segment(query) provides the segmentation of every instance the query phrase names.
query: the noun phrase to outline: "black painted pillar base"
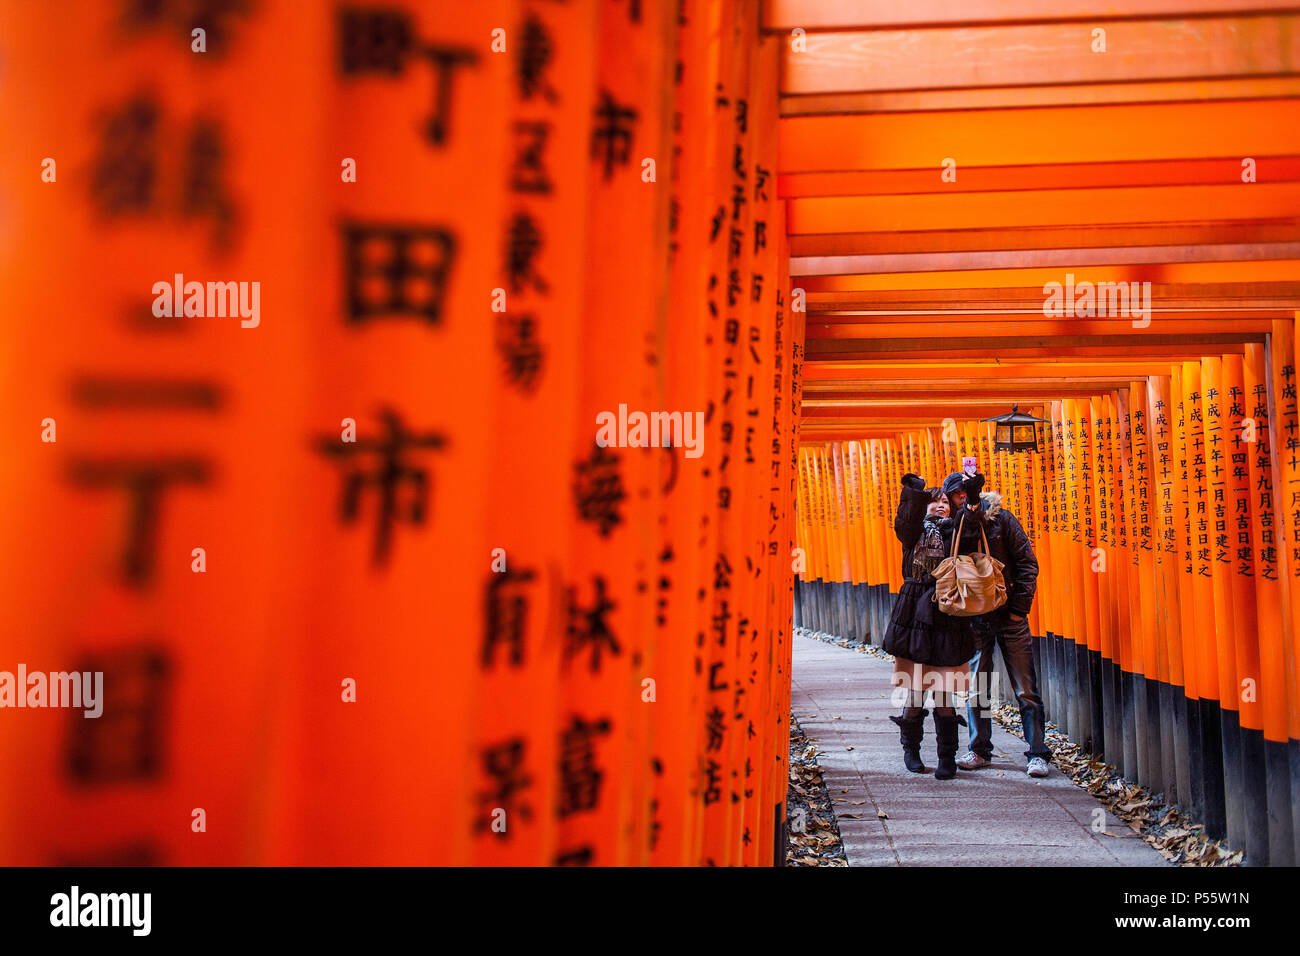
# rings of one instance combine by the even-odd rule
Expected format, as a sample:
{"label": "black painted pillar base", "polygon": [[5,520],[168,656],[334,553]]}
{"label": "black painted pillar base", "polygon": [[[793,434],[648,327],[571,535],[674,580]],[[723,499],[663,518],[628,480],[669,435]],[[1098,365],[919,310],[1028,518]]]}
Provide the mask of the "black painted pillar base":
{"label": "black painted pillar base", "polygon": [[1104,705],[1101,657],[1099,650],[1087,650],[1088,682],[1090,709],[1091,752],[1095,755],[1104,755],[1107,744],[1105,737],[1104,722]]}
{"label": "black painted pillar base", "polygon": [[[1249,829],[1246,813],[1246,780],[1244,774],[1242,740],[1239,711],[1219,706],[1221,744],[1220,757],[1224,790],[1225,838],[1229,846],[1234,849],[1247,849]],[[1266,828],[1263,834],[1266,842]]]}
{"label": "black painted pillar base", "polygon": [[1040,664],[1039,676],[1040,692],[1045,710],[1045,722],[1049,720],[1059,724],[1056,714],[1056,677],[1052,655],[1053,637],[1050,631],[1045,631],[1041,637],[1036,637]]}
{"label": "black painted pillar base", "polygon": [[1269,768],[1262,730],[1241,727],[1238,719],[1238,737],[1242,784],[1240,800],[1245,820],[1245,864],[1252,866],[1272,865],[1271,829],[1268,804],[1269,786],[1268,776]]}
{"label": "black painted pillar base", "polygon": [[1295,866],[1300,858],[1295,843],[1293,816],[1293,794],[1300,799],[1300,794],[1292,790],[1290,761],[1288,755],[1288,743],[1264,739],[1261,734],[1262,754],[1265,768],[1268,848],[1268,858],[1270,866]]}
{"label": "black painted pillar base", "polygon": [[787,851],[789,840],[788,822],[785,818],[785,808],[784,801],[775,804],[774,817],[774,850],[773,867],[785,867]]}
{"label": "black painted pillar base", "polygon": [[1069,736],[1077,744],[1084,746],[1085,736],[1082,724],[1082,700],[1080,692],[1081,680],[1079,673],[1079,656],[1077,643],[1068,639],[1062,642],[1062,652],[1066,682],[1067,708],[1068,716],[1067,723]]}
{"label": "black painted pillar base", "polygon": [[1184,696],[1183,708],[1187,718],[1186,722],[1188,743],[1187,744],[1189,789],[1187,802],[1189,811],[1195,820],[1204,822],[1206,811],[1204,785],[1204,742],[1200,725],[1201,716],[1199,699],[1190,699]]}
{"label": "black painted pillar base", "polygon": [[1154,679],[1141,677],[1143,710],[1138,719],[1143,719],[1146,730],[1145,750],[1143,765],[1147,779],[1144,785],[1154,792],[1164,792],[1166,787],[1164,769],[1162,763],[1162,751],[1161,736],[1163,732],[1161,717],[1159,681]]}
{"label": "black painted pillar base", "polygon": [[1290,792],[1292,796],[1291,806],[1292,818],[1293,854],[1298,865],[1300,865],[1300,741],[1293,739],[1286,743],[1290,774]]}
{"label": "black painted pillar base", "polygon": [[1192,798],[1189,720],[1187,703],[1183,686],[1162,683],[1162,725],[1167,724],[1169,733],[1164,739],[1165,748],[1162,753],[1165,764],[1165,780],[1172,785],[1172,794],[1167,794],[1171,800],[1185,810],[1191,810]]}
{"label": "black painted pillar base", "polygon": [[1120,705],[1120,721],[1122,744],[1122,750],[1120,767],[1122,775],[1127,779],[1137,781],[1140,775],[1137,745],[1139,729],[1137,718],[1137,675],[1124,671],[1116,664],[1115,672],[1119,687]]}
{"label": "black painted pillar base", "polygon": [[1102,755],[1109,764],[1118,765],[1122,759],[1122,746],[1119,742],[1118,721],[1121,703],[1115,692],[1115,665],[1098,651],[1094,656],[1094,672],[1098,678],[1100,686],[1100,705],[1103,745]]}
{"label": "black painted pillar base", "polygon": [[1201,818],[1205,825],[1207,835],[1215,839],[1223,839],[1226,835],[1226,820],[1221,711],[1218,701],[1210,699],[1201,699],[1197,701],[1199,710],[1203,760],[1202,778],[1203,784],[1204,813]]}

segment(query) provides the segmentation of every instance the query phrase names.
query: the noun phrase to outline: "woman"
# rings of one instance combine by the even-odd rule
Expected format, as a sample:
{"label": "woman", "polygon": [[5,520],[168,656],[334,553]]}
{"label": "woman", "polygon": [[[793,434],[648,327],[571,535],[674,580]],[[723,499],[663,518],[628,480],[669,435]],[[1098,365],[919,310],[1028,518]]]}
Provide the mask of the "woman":
{"label": "woman", "polygon": [[951,501],[941,488],[927,490],[920,476],[905,474],[894,530],[903,548],[904,584],[894,603],[882,648],[895,657],[895,684],[907,689],[908,699],[902,715],[889,718],[899,726],[906,769],[916,773],[928,772],[919,754],[926,711],[923,706],[926,691],[933,689],[938,764],[935,771],[936,780],[955,777],[959,724],[965,721],[956,714],[952,691],[966,682],[967,664],[977,648],[977,625],[973,619],[952,617],[941,612],[935,601],[935,580],[931,572],[948,555],[953,533],[950,517]]}

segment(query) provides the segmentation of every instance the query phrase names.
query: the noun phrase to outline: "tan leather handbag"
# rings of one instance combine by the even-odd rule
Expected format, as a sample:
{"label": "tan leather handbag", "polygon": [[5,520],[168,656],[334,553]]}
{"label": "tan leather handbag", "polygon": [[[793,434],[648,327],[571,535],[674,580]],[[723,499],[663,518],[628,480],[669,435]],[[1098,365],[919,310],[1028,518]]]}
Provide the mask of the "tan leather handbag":
{"label": "tan leather handbag", "polygon": [[964,510],[953,538],[952,553],[931,572],[936,580],[934,599],[942,612],[951,616],[966,617],[982,615],[995,610],[1006,603],[1007,592],[1002,572],[1004,565],[988,553],[988,543],[982,524],[980,528],[984,551],[966,555],[958,555],[965,514]]}

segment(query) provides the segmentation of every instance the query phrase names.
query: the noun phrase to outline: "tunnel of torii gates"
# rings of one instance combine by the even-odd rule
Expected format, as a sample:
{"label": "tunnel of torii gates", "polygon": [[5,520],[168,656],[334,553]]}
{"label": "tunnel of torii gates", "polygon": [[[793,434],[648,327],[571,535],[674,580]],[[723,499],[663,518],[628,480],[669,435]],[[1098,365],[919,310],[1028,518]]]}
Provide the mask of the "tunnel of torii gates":
{"label": "tunnel of torii gates", "polygon": [[[972,454],[1032,536],[1042,569],[1032,616],[1049,715],[1071,738],[1182,805],[1258,863],[1294,863],[1300,783],[1297,635],[1300,583],[1295,331],[1300,199],[1300,17],[1271,0],[1235,14],[1225,0],[1128,0],[1122,19],[1103,0],[640,0],[300,3],[268,0],[231,21],[220,56],[198,57],[149,24],[124,31],[110,4],[18,5],[4,11],[8,149],[2,313],[41,319],[7,323],[0,419],[14,426],[4,470],[3,587],[10,588],[0,661],[67,661],[105,672],[116,719],[57,721],[27,709],[0,720],[0,757],[15,773],[0,793],[0,854],[6,862],[608,864],[769,865],[784,858],[792,623],[877,642],[901,568],[890,522],[903,472],[936,482]],[[146,289],[173,275],[263,281],[261,320],[149,316]],[[598,417],[661,410],[704,417],[696,450],[596,442]],[[1133,281],[1151,294],[1143,315],[1047,314],[1046,285]],[[985,419],[1015,405],[1044,419],[1034,452],[992,453]],[[210,138],[208,192],[183,194],[191,134]],[[31,423],[57,420],[57,444],[27,445]],[[58,181],[31,172],[47,151],[58,157]],[[75,287],[77,307],[52,306],[51,291]]]}

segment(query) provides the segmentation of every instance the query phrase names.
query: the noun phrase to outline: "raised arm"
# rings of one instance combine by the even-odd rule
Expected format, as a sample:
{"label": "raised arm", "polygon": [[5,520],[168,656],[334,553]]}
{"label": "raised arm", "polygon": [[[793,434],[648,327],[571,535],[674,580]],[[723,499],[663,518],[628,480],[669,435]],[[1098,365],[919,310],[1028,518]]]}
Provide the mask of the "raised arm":
{"label": "raised arm", "polygon": [[920,536],[930,498],[925,492],[924,480],[910,473],[903,477],[901,493],[894,524],[895,533],[900,543],[907,547],[912,546]]}

